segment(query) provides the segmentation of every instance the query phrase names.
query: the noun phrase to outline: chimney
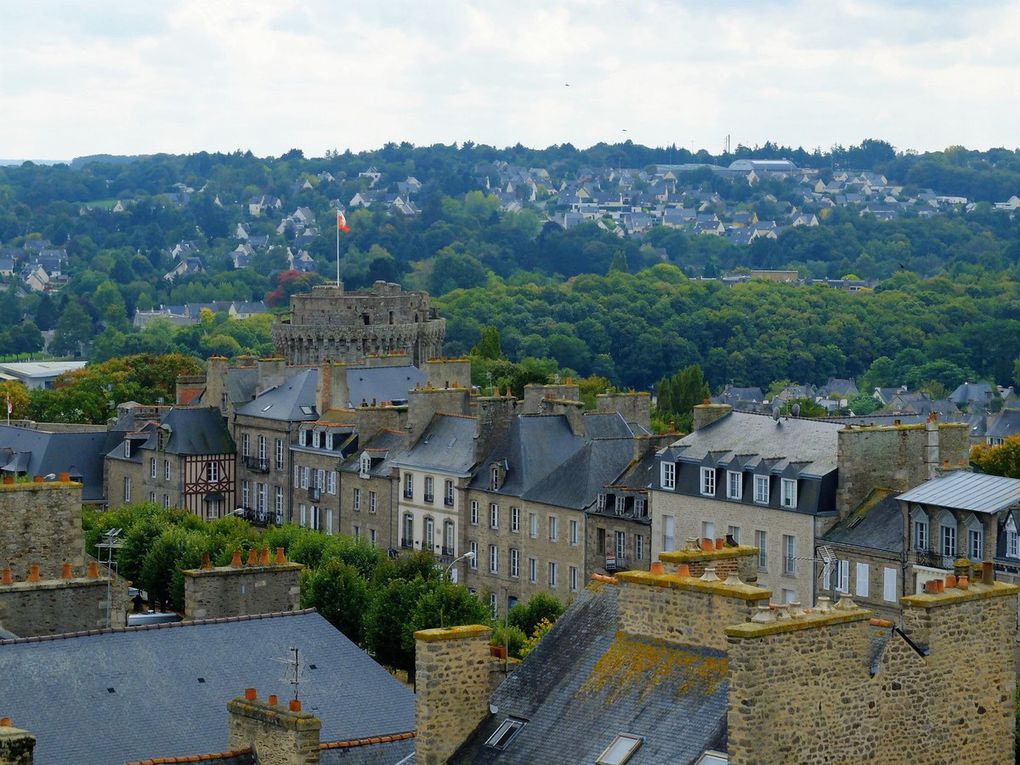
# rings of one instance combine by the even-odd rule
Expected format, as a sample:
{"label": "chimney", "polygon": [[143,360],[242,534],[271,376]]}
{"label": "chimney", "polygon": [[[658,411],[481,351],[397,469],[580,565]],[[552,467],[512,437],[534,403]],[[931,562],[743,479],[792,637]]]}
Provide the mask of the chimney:
{"label": "chimney", "polygon": [[583,404],[579,401],[566,399],[556,399],[548,398],[541,401],[540,411],[545,414],[563,414],[567,419],[575,436],[585,436]]}
{"label": "chimney", "polygon": [[344,362],[336,362],[324,361],[320,366],[318,375],[316,396],[318,412],[324,413],[332,409],[346,409],[357,405],[357,402],[350,402],[350,392],[348,387],[347,366]]}
{"label": "chimney", "polygon": [[727,404],[717,404],[706,403],[697,405],[693,409],[693,419],[692,430],[695,431],[702,429],[722,418],[728,415],[732,412],[732,406]]}
{"label": "chimney", "polygon": [[462,387],[471,388],[470,359],[466,358],[455,358],[453,359],[434,359],[426,361],[422,367],[429,385],[436,388]]}
{"label": "chimney", "polygon": [[924,460],[926,471],[926,479],[931,479],[937,477],[940,460],[940,437],[939,426],[935,412],[932,412],[925,424],[925,432],[926,440],[924,448]]}
{"label": "chimney", "polygon": [[442,765],[489,713],[490,677],[489,641],[491,628],[480,625],[462,626],[421,630],[414,633],[416,645],[416,762],[420,765]]}
{"label": "chimney", "polygon": [[408,391],[408,427],[410,440],[412,444],[418,440],[437,413],[464,415],[470,415],[470,390],[466,388],[441,389],[426,387]]}
{"label": "chimney", "polygon": [[651,396],[646,392],[632,392],[599,393],[596,397],[596,408],[598,412],[605,413],[618,412],[629,423],[635,423],[647,430],[651,430]]}
{"label": "chimney", "polygon": [[257,374],[257,378],[256,389],[259,393],[275,386],[281,385],[286,379],[287,373],[286,359],[279,357],[271,357],[256,360]]}
{"label": "chimney", "polygon": [[575,401],[579,401],[579,387],[571,382],[562,384],[529,384],[524,387],[524,401],[522,413],[529,414],[541,413],[542,409],[542,402],[546,399],[553,399]]}
{"label": "chimney", "polygon": [[34,736],[27,731],[13,727],[11,718],[3,716],[0,720],[0,765],[33,765],[33,756],[36,740]]}
{"label": "chimney", "polygon": [[479,420],[478,433],[476,444],[476,459],[481,460],[488,456],[497,443],[504,437],[509,430],[517,409],[518,402],[511,394],[504,396],[497,395],[486,397],[478,397],[476,401],[476,409]]}
{"label": "chimney", "polygon": [[207,405],[219,407],[221,412],[225,417],[230,415],[229,406],[230,402],[226,400],[228,368],[229,363],[227,358],[220,356],[213,356],[207,360],[207,371],[205,381],[205,391],[204,401]]}
{"label": "chimney", "polygon": [[250,747],[261,765],[316,765],[320,760],[320,719],[308,712],[302,712],[300,702],[294,699],[286,706],[258,699],[256,689],[247,689],[244,696],[233,699],[228,704],[230,750],[238,750]]}

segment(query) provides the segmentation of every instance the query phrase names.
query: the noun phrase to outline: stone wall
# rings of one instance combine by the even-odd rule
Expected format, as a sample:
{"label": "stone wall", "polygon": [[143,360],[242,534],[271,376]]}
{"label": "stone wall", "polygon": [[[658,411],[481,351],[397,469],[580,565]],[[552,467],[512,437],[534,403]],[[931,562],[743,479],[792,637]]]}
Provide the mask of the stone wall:
{"label": "stone wall", "polygon": [[860,427],[848,426],[838,432],[837,454],[839,482],[837,493],[837,507],[842,518],[859,505],[875,487],[899,491],[905,491],[935,476],[940,468],[966,465],[969,458],[968,426],[964,423],[942,423],[930,422],[922,424]]}
{"label": "stone wall", "polygon": [[254,564],[187,570],[183,571],[185,587],[185,619],[190,620],[239,616],[297,610],[299,606],[301,564],[284,562],[272,564],[267,562],[268,552],[263,550],[262,562]]}
{"label": "stone wall", "polygon": [[[758,763],[854,763],[867,761],[890,764],[982,762],[1003,765],[1014,762],[1015,622],[1019,587],[996,583],[903,598],[904,631],[869,626],[870,612],[845,599],[832,608],[791,615],[782,608],[779,620],[771,612],[759,614],[754,621],[726,628],[730,669],[728,747],[731,765]],[[876,659],[871,649],[878,630],[884,631],[888,643]]]}
{"label": "stone wall", "polygon": [[470,358],[437,358],[426,361],[422,369],[426,376],[428,383],[437,388],[458,387],[471,388],[471,381]]}
{"label": "stone wall", "polygon": [[616,577],[620,585],[619,602],[620,629],[626,633],[683,644],[726,650],[727,645],[722,625],[744,622],[756,612],[756,605],[767,602],[771,593],[763,588],[733,580],[706,580],[698,578],[648,572],[623,572]]}
{"label": "stone wall", "polygon": [[43,572],[59,572],[64,562],[70,563],[77,570],[85,565],[84,534],[81,524],[82,484],[67,482],[44,482],[5,484],[0,485],[0,565],[10,565],[16,578],[24,578],[30,565],[38,564]]}
{"label": "stone wall", "polygon": [[659,559],[664,565],[675,566],[687,565],[690,577],[702,577],[708,567],[713,567],[717,576],[722,579],[735,574],[744,582],[756,583],[758,574],[758,548],[746,545],[739,545],[734,547],[718,546],[718,540],[704,540],[702,544],[711,543],[714,549],[702,549],[700,545],[697,549],[686,549],[660,554]]}
{"label": "stone wall", "polygon": [[596,399],[596,408],[598,412],[619,412],[628,423],[636,423],[649,430],[651,429],[650,411],[651,407],[651,395],[646,392],[618,392],[614,393],[597,394]]}
{"label": "stone wall", "polygon": [[563,400],[579,401],[579,386],[572,383],[562,384],[526,384],[524,390],[524,400],[522,413],[531,414],[540,413],[542,409],[541,404],[544,399],[549,398]]}
{"label": "stone wall", "polygon": [[32,765],[34,749],[36,741],[35,737],[27,731],[13,727],[9,718],[0,718],[0,765]]}
{"label": "stone wall", "polygon": [[[33,582],[21,581],[6,585],[0,584],[0,626],[21,638],[107,628],[107,600],[109,579],[96,576],[61,579],[49,579]],[[125,627],[129,602],[126,589],[121,582],[114,581],[110,590],[112,598],[112,610],[109,626],[116,628]]]}
{"label": "stone wall", "polygon": [[492,629],[479,625],[422,630],[415,633],[416,649],[416,762],[420,765],[442,765],[487,715],[491,683],[489,641]]}
{"label": "stone wall", "polygon": [[292,702],[286,705],[275,703],[276,697],[271,697],[266,702],[258,699],[254,689],[249,689],[244,697],[232,699],[228,704],[229,722],[229,746],[232,751],[252,747],[260,765],[314,765],[320,762],[320,736],[321,722],[319,718],[310,713],[301,711],[300,703]]}
{"label": "stone wall", "polygon": [[408,395],[408,421],[409,437],[412,444],[423,434],[436,413],[467,415],[470,413],[470,390],[465,388],[438,389],[425,387],[410,391]]}

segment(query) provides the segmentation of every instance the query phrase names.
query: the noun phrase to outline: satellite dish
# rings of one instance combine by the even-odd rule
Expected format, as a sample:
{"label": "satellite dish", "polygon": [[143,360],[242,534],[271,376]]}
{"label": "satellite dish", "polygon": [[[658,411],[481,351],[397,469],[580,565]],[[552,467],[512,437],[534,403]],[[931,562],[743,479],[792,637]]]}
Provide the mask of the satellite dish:
{"label": "satellite dish", "polygon": [[801,408],[799,403],[793,403],[791,410],[793,417],[799,417]]}
{"label": "satellite dish", "polygon": [[774,421],[779,422],[780,416],[780,409],[778,406],[774,406],[772,410],[772,417]]}

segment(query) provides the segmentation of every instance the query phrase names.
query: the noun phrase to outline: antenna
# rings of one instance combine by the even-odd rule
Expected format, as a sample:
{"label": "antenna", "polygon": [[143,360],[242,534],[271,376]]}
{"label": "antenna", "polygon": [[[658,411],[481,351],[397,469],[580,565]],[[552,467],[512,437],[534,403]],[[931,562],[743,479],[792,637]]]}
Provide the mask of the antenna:
{"label": "antenna", "polygon": [[287,650],[291,653],[291,657],[274,659],[274,661],[287,665],[289,671],[280,681],[290,684],[293,689],[293,697],[295,700],[299,699],[299,688],[301,680],[300,650],[296,647],[292,647]]}
{"label": "antenna", "polygon": [[102,534],[104,541],[96,544],[97,550],[107,550],[106,563],[108,574],[107,591],[106,614],[107,628],[112,628],[112,587],[113,573],[117,568],[119,562],[114,562],[113,557],[114,550],[122,547],[123,543],[119,538],[123,530],[122,528],[111,528]]}

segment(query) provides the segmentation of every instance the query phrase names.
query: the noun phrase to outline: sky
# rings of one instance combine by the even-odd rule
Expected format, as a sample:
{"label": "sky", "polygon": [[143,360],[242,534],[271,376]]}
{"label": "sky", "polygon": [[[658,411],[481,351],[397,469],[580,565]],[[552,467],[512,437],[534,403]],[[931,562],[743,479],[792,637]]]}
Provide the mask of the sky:
{"label": "sky", "polygon": [[377,148],[389,141],[429,144],[463,142],[541,147],[569,142],[579,147],[622,141],[722,151],[728,134],[733,147],[772,142],[811,149],[881,137],[900,150],[938,150],[953,145],[1016,148],[1020,109],[1020,1],[945,2],[732,0],[725,2],[658,0],[349,1],[341,0],[162,0],[148,3],[99,0],[0,0],[0,159],[65,159],[93,153],[132,154],[248,150],[265,157],[299,147],[309,156]]}

